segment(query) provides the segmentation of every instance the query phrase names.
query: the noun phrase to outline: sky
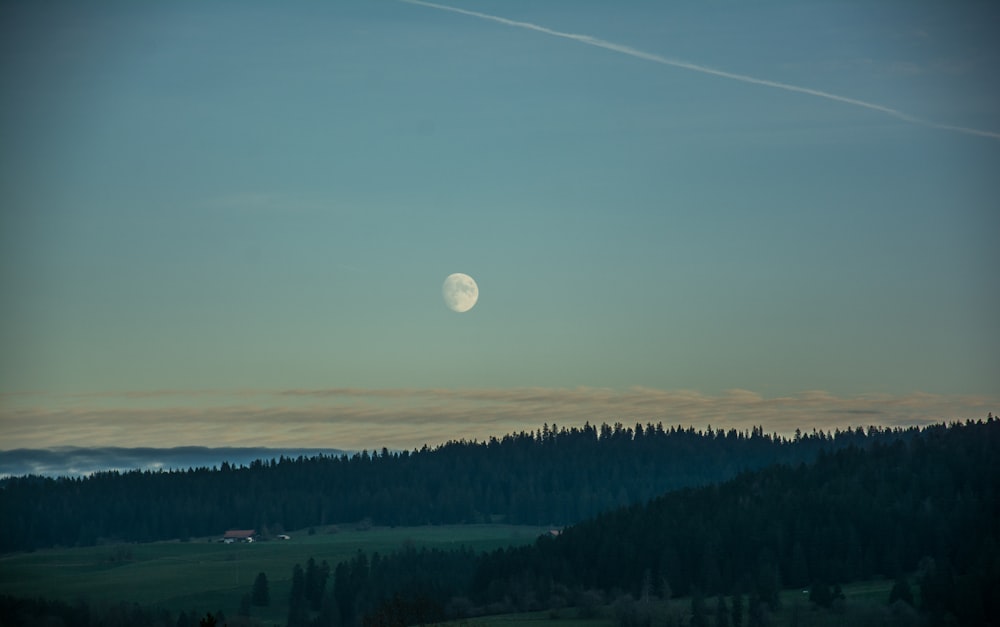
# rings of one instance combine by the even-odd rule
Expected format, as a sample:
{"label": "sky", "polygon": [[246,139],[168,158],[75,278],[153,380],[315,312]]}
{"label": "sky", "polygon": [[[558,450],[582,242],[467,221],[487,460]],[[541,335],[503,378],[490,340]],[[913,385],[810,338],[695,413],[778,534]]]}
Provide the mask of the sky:
{"label": "sky", "polygon": [[[0,22],[0,449],[72,446],[231,446],[408,448],[537,428],[620,421],[790,432],[874,424],[892,426],[981,418],[1000,411],[1000,285],[996,271],[1000,210],[1000,50],[992,31],[1000,16],[996,3],[840,2],[445,0],[438,4],[389,0],[345,0],[333,3],[176,2],[2,3]],[[457,271],[477,280],[480,300],[468,313],[454,313],[442,302],[441,283]]]}

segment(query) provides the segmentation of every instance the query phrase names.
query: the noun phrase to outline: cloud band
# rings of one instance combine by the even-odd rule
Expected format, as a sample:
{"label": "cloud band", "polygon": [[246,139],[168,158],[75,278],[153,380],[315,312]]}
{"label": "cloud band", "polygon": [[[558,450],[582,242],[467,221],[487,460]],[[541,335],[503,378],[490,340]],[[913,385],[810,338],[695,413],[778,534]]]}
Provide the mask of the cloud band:
{"label": "cloud band", "polygon": [[840,396],[817,390],[770,398],[748,390],[731,390],[719,395],[636,387],[623,390],[585,387],[577,388],[375,389],[355,388],[207,391],[160,390],[155,392],[70,396],[7,396],[0,399],[0,428],[3,449],[67,446],[246,446],[408,449],[458,439],[480,439],[538,428],[544,423],[570,427],[604,422],[641,423],[747,430],[759,424],[768,432],[790,435],[798,428],[805,432],[861,425],[900,426],[983,418],[1000,407],[1000,400],[991,397],[924,394]]}

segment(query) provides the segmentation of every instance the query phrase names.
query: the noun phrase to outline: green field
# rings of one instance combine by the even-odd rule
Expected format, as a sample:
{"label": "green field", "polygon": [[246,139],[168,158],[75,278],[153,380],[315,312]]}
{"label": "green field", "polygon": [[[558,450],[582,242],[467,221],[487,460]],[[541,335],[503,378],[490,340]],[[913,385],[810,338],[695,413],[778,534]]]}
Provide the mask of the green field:
{"label": "green field", "polygon": [[477,551],[532,542],[548,528],[504,525],[454,525],[389,528],[376,527],[366,530],[341,528],[332,534],[329,528],[319,528],[314,536],[303,531],[291,533],[292,539],[227,545],[208,538],[186,542],[164,542],[46,550],[0,557],[0,594],[68,600],[81,599],[134,602],[164,607],[174,612],[194,610],[201,612],[222,610],[231,615],[235,614],[242,595],[249,592],[258,572],[265,572],[270,581],[271,608],[254,608],[254,615],[267,621],[284,622],[292,569],[295,563],[305,564],[309,557],[334,565],[359,551],[387,553],[405,546],[449,548],[467,547]]}

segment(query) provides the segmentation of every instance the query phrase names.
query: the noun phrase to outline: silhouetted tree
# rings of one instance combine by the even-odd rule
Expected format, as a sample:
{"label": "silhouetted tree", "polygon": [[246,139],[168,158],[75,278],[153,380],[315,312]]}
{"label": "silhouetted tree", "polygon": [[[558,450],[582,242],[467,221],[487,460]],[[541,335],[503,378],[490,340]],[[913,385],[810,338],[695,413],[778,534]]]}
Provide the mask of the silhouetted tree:
{"label": "silhouetted tree", "polygon": [[310,608],[314,611],[319,611],[322,604],[326,583],[330,573],[330,568],[325,559],[321,564],[317,565],[314,559],[310,557],[307,563],[305,574],[304,595],[309,602]]}
{"label": "silhouetted tree", "polygon": [[254,606],[267,607],[270,603],[269,585],[267,577],[264,572],[260,572],[256,577],[252,586],[251,599]]}
{"label": "silhouetted tree", "polygon": [[305,574],[300,564],[296,564],[293,568],[292,583],[289,598],[289,606],[287,623],[287,627],[307,627],[309,615],[308,614],[309,606],[305,594]]}

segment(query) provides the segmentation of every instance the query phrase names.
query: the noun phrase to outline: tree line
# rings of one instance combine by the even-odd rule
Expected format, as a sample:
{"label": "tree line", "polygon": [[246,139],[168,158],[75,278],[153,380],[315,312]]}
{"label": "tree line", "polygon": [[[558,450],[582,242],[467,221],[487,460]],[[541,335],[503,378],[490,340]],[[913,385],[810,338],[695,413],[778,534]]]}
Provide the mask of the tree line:
{"label": "tree line", "polygon": [[433,448],[414,450],[260,460],[240,467],[224,462],[218,467],[168,471],[103,472],[79,478],[17,477],[0,481],[0,553],[54,546],[85,546],[105,542],[139,542],[216,535],[228,528],[254,528],[264,533],[368,519],[381,526],[489,522],[547,525],[568,525],[613,508],[644,502],[667,491],[723,481],[743,471],[778,463],[791,464],[811,461],[822,451],[915,437],[916,430],[861,428],[826,433],[819,431],[784,439],[756,427],[748,431],[683,428],[649,424],[630,427],[619,424],[563,428],[554,425],[479,442],[455,441]]}

